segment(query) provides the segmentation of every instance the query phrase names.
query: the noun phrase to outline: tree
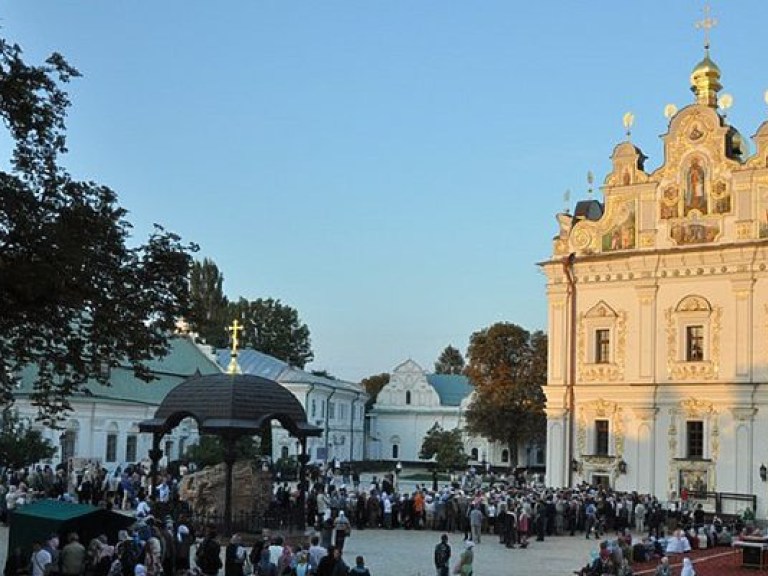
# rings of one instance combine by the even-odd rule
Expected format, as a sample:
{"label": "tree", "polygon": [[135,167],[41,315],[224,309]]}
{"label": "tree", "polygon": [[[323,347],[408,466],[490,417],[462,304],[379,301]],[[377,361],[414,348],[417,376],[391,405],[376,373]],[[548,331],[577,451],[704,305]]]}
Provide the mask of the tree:
{"label": "tree", "polygon": [[439,470],[449,471],[457,469],[462,469],[467,465],[468,456],[465,454],[461,431],[457,428],[452,430],[443,430],[441,426],[436,422],[427,433],[423,440],[419,455],[419,459],[428,460],[434,457]]}
{"label": "tree", "polygon": [[131,228],[124,209],[118,205],[116,193],[104,185],[72,179],[59,160],[66,151],[65,118],[70,102],[63,86],[80,74],[59,54],[52,54],[43,66],[25,64],[20,47],[0,39],[0,115],[14,145],[7,171],[0,171],[0,402],[6,405],[14,401],[15,375],[24,367],[36,368],[36,380],[32,397],[40,419],[50,423],[71,408],[68,399],[90,379],[98,379],[105,365],[130,364],[138,378],[148,381],[153,379],[146,361],[167,354],[176,320],[188,313],[188,273],[194,246],[182,244],[179,237],[157,226],[145,244],[128,246]]}
{"label": "tree", "polygon": [[513,323],[497,323],[472,335],[468,352],[469,360],[466,372],[475,389],[472,399],[466,413],[467,429],[470,433],[480,435],[492,441],[504,443],[509,449],[511,455],[516,455],[519,442],[539,441],[544,437],[546,424],[544,411],[545,399],[542,387],[546,382],[547,346],[546,336],[541,332],[531,333]]}
{"label": "tree", "polygon": [[303,369],[314,357],[311,347],[310,332],[306,324],[302,324],[295,309],[281,303],[279,299],[261,298],[251,302],[241,297],[237,302],[230,305],[230,317],[239,319],[244,327],[241,337],[242,347],[249,347],[284,361],[293,366]]}
{"label": "tree", "polygon": [[434,368],[435,374],[462,374],[465,366],[465,361],[460,351],[449,344],[443,351],[435,364]]}
{"label": "tree", "polygon": [[57,450],[48,440],[43,438],[40,431],[31,429],[28,424],[20,420],[13,410],[7,408],[3,410],[0,426],[0,467],[7,467],[14,470],[24,468],[40,461],[51,458]]}
{"label": "tree", "polygon": [[390,379],[390,374],[386,373],[383,373],[371,376],[364,379],[360,382],[361,385],[365,390],[370,397],[366,403],[366,410],[368,410],[375,404],[378,394],[385,385],[389,383]]}
{"label": "tree", "polygon": [[190,311],[188,321],[193,331],[198,333],[206,343],[216,348],[225,348],[228,343],[228,336],[226,328],[229,323],[228,312],[228,301],[223,292],[223,276],[214,262],[206,257],[202,262],[196,261],[192,264],[190,275]]}
{"label": "tree", "polygon": [[[224,445],[220,437],[209,435],[204,435],[199,438],[199,442],[188,447],[185,453],[186,458],[201,468],[208,466],[214,466],[224,462]],[[243,436],[237,440],[235,446],[236,460],[252,460],[259,458],[260,442],[253,437],[247,436]]]}

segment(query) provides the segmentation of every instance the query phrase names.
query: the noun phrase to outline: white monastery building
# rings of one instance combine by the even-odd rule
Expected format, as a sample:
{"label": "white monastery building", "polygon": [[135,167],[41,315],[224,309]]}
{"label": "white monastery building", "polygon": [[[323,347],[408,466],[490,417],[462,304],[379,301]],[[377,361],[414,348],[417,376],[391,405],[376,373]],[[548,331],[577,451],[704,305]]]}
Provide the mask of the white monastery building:
{"label": "white monastery building", "polygon": [[[547,278],[549,354],[547,396],[547,483],[556,487],[586,481],[608,484],[616,488],[655,494],[662,500],[676,500],[684,488],[711,504],[718,492],[757,496],[758,516],[768,515],[766,468],[768,458],[768,316],[768,121],[758,129],[752,154],[739,130],[729,124],[725,111],[731,98],[720,96],[720,71],[707,50],[704,59],[694,68],[690,79],[695,102],[679,111],[669,105],[665,111],[669,121],[661,166],[648,172],[642,151],[628,140],[615,147],[603,188],[604,201],[579,201],[574,214],[558,214],[560,227],[551,258],[540,265]],[[732,512],[746,505],[723,498],[722,512]],[[629,129],[632,117],[624,117]]]}

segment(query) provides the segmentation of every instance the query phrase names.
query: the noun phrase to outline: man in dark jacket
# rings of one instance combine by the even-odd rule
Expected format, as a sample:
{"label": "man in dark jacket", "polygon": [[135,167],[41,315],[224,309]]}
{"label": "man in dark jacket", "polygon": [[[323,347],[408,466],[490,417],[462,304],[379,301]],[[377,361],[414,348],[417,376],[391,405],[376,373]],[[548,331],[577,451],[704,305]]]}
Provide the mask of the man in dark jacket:
{"label": "man in dark jacket", "polygon": [[449,572],[449,565],[451,554],[451,548],[448,542],[448,534],[442,534],[440,543],[437,544],[434,551],[434,560],[437,576],[448,576]]}

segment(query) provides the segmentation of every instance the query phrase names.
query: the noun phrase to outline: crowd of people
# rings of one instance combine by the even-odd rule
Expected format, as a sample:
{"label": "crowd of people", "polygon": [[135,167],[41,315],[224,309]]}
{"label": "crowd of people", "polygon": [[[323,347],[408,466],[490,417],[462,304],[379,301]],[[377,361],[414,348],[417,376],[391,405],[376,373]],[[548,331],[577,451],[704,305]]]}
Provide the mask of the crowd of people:
{"label": "crowd of people", "polygon": [[[325,472],[316,472],[304,487],[277,482],[271,507],[305,510],[307,527],[315,527],[310,541],[289,546],[280,536],[270,537],[267,531],[248,548],[237,533],[229,540],[223,555],[214,526],[198,527],[182,506],[173,506],[178,499],[178,476],[164,473],[150,495],[147,471],[138,466],[108,473],[94,465],[71,475],[45,468],[11,474],[0,486],[3,517],[35,496],[91,503],[132,513],[137,518],[131,530],[121,531],[113,543],[104,534],[83,546],[77,534],[68,534],[66,543],[60,548],[57,535],[36,544],[31,560],[12,553],[6,568],[6,576],[51,576],[177,576],[190,574],[236,576],[259,575],[371,576],[361,556],[351,563],[343,557],[345,542],[352,530],[432,530],[444,533],[433,554],[437,576],[445,576],[450,571],[471,576],[475,546],[487,541],[512,549],[522,549],[553,536],[578,536],[599,541],[598,554],[577,574],[630,576],[632,563],[657,561],[660,576],[668,574],[668,556],[698,548],[726,545],[753,529],[754,515],[751,510],[731,527],[717,517],[705,516],[702,506],[681,502],[672,505],[658,501],[654,496],[584,484],[572,489],[547,489],[536,476],[514,473],[509,475],[479,474],[473,469],[440,487],[435,477],[431,486],[402,480],[396,472],[362,485],[359,474],[339,474],[332,466]],[[462,553],[452,563],[448,534],[462,533],[464,543]]]}

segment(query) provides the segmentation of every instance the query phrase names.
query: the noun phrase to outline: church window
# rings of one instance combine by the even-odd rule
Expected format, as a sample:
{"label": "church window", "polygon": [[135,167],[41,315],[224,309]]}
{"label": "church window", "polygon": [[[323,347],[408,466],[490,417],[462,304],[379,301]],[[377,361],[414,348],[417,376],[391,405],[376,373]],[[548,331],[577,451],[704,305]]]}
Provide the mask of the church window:
{"label": "church window", "polygon": [[693,362],[704,361],[704,329],[703,325],[691,325],[686,327],[685,337],[686,339],[686,361]]}
{"label": "church window", "polygon": [[137,461],[137,442],[138,438],[135,434],[131,434],[127,436],[126,443],[126,452],[125,461],[128,462],[133,463]]}
{"label": "church window", "polygon": [[282,446],[281,449],[281,459],[288,459],[289,455],[289,450],[288,446]]}
{"label": "church window", "polygon": [[702,459],[704,456],[704,425],[703,421],[688,421],[686,424],[686,457],[690,459]]}
{"label": "church window", "polygon": [[328,419],[330,420],[334,420],[336,415],[336,411],[335,409],[336,407],[335,402],[330,401],[329,403],[328,401]]}
{"label": "church window", "polygon": [[107,435],[105,461],[109,463],[116,462],[117,458],[117,444],[118,438],[117,433],[112,432]]}
{"label": "church window", "polygon": [[173,458],[173,448],[174,444],[172,440],[169,440],[165,442],[164,450],[164,454],[166,457],[168,462],[170,462]]}
{"label": "church window", "polygon": [[397,444],[393,444],[392,447],[392,458],[394,459],[398,459],[399,457],[399,445]]}
{"label": "church window", "polygon": [[341,421],[345,421],[346,417],[347,405],[343,403],[339,403],[339,418]]}
{"label": "church window", "polygon": [[182,436],[179,440],[178,448],[179,452],[179,458],[182,459],[184,458],[184,453],[186,446],[186,442],[187,438]]}
{"label": "church window", "polygon": [[315,398],[312,398],[311,403],[311,418],[315,418],[316,417],[317,409],[317,403]]}
{"label": "church window", "polygon": [[411,403],[411,391],[409,390],[405,392],[405,403],[408,405],[412,404]]}
{"label": "church window", "polygon": [[477,448],[472,448],[471,450],[471,454],[470,459],[475,461],[479,460],[479,452]]}
{"label": "church window", "polygon": [[509,450],[507,449],[503,449],[501,455],[501,459],[502,463],[508,463],[509,461]]}
{"label": "church window", "polygon": [[610,363],[610,329],[597,329],[595,332],[595,356],[594,361],[598,364]]}
{"label": "church window", "polygon": [[595,420],[595,455],[609,455],[609,420]]}

